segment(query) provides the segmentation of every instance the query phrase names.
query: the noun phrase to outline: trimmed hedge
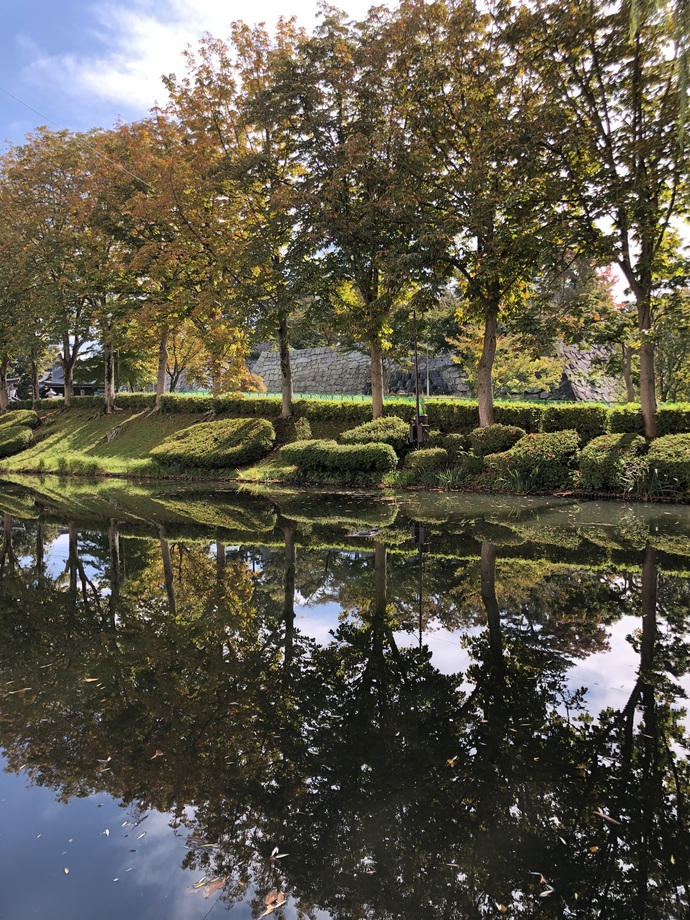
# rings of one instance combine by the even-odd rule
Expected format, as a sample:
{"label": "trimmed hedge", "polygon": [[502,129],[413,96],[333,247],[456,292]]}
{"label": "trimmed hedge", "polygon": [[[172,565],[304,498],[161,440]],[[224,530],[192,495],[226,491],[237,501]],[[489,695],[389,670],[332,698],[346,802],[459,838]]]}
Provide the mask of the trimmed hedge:
{"label": "trimmed hedge", "polygon": [[[450,433],[440,438],[440,446],[444,447],[448,452],[451,461],[455,461],[460,457],[465,455],[470,447],[470,439],[468,435],[457,433]],[[430,446],[437,446],[435,443]]]}
{"label": "trimmed hedge", "polygon": [[664,404],[659,406],[657,414],[657,436],[660,437],[673,434],[690,433],[690,405],[686,403],[684,404]]}
{"label": "trimmed hedge", "polygon": [[658,438],[651,443],[647,457],[649,472],[654,472],[660,485],[674,491],[690,491],[690,434],[675,434]]}
{"label": "trimmed hedge", "polygon": [[409,424],[397,416],[392,416],[371,421],[350,430],[343,432],[340,436],[341,443],[346,444],[386,443],[391,445],[398,454],[405,450],[408,446]]}
{"label": "trimmed hedge", "polygon": [[23,426],[21,427],[36,428],[41,423],[38,415],[35,411],[28,409],[9,410],[6,414],[0,415],[0,428]]}
{"label": "trimmed hedge", "polygon": [[514,401],[502,403],[498,402],[494,406],[494,416],[496,424],[512,425],[523,429],[528,433],[538,433],[541,429],[541,424],[545,406],[540,403],[534,403]]}
{"label": "trimmed hedge", "polygon": [[485,459],[486,467],[493,475],[498,484],[511,485],[521,489],[561,489],[571,485],[579,452],[577,431],[572,430],[565,431],[526,435],[510,450],[502,453],[490,455]]}
{"label": "trimmed hedge", "polygon": [[271,420],[276,433],[276,445],[281,446],[298,441],[310,440],[312,437],[311,427],[308,419],[291,417],[287,418],[283,418],[279,417]]}
{"label": "trimmed hedge", "polygon": [[582,403],[574,405],[550,405],[545,408],[542,418],[542,432],[552,432],[575,429],[580,437],[580,443],[584,445],[594,439],[603,435],[608,431],[609,417],[609,408],[603,405]]}
{"label": "trimmed hedge", "polygon": [[301,474],[318,473],[337,473],[364,474],[389,472],[397,467],[397,456],[394,450],[389,444],[377,443],[342,445],[333,440],[322,440],[316,439],[289,444],[282,448],[280,453],[282,462],[296,465]]}
{"label": "trimmed hedge", "polygon": [[513,447],[526,433],[524,429],[514,426],[499,424],[495,424],[484,428],[476,428],[470,433],[469,438],[472,447],[479,456],[503,452]]}
{"label": "trimmed hedge", "polygon": [[588,490],[624,491],[632,488],[636,479],[643,470],[645,463],[643,456],[647,450],[647,442],[642,436],[630,433],[624,434],[609,434],[598,437],[589,442],[583,449],[580,456],[579,477],[581,487]]}
{"label": "trimmed hedge", "polygon": [[612,407],[609,411],[609,429],[611,433],[621,433],[644,434],[644,425],[641,412],[641,408],[638,404],[630,403],[622,406]]}
{"label": "trimmed hedge", "polygon": [[33,436],[30,428],[23,426],[5,426],[0,429],[0,458],[8,457],[20,452],[30,445]]}
{"label": "trimmed hedge", "polygon": [[448,453],[444,448],[427,448],[413,451],[406,456],[405,463],[405,469],[421,473],[437,471],[445,468],[449,466],[450,460]]}
{"label": "trimmed hedge", "polygon": [[175,464],[208,469],[235,467],[263,458],[272,448],[275,441],[275,432],[271,423],[263,419],[228,419],[194,425],[166,438],[161,444],[151,449],[150,456],[162,463]]}

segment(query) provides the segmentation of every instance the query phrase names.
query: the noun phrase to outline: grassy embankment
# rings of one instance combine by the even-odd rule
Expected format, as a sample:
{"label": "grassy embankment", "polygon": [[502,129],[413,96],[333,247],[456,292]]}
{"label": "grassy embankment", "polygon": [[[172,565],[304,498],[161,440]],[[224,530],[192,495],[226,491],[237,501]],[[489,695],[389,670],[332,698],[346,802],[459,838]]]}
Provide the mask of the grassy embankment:
{"label": "grassy embankment", "polygon": [[[81,475],[106,475],[148,478],[187,477],[212,480],[237,478],[238,472],[235,468],[205,472],[181,466],[161,465],[149,457],[150,450],[171,435],[203,420],[203,416],[197,413],[152,413],[148,410],[124,410],[108,416],[100,415],[92,409],[54,410],[40,411],[41,425],[35,431],[32,445],[14,456],[0,460],[0,472],[25,473],[65,473]],[[267,458],[242,470],[242,476],[255,481],[278,479],[292,468],[280,463],[278,451],[274,450]],[[317,437],[333,437],[345,426],[332,423],[318,425]],[[119,428],[118,432],[108,441],[108,434]]]}

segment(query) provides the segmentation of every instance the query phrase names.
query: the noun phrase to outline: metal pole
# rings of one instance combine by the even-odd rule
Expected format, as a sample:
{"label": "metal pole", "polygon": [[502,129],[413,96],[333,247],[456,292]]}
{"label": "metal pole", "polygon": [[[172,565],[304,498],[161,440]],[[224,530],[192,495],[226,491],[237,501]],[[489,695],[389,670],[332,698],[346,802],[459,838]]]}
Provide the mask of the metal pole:
{"label": "metal pole", "polygon": [[416,311],[413,311],[414,337],[415,378],[416,413],[416,423],[418,427],[420,424],[420,405],[419,382],[419,370],[418,355],[417,336]]}
{"label": "metal pole", "polygon": [[426,349],[426,394],[428,399],[430,396],[430,389],[429,366],[429,346],[427,342]]}

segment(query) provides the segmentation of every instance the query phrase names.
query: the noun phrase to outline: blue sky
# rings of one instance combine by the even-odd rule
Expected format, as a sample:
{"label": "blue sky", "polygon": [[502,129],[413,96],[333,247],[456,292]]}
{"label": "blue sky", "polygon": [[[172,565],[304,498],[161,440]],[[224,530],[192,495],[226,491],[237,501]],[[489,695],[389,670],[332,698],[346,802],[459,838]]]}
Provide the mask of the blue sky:
{"label": "blue sky", "polygon": [[[309,29],[313,25],[317,0],[255,0],[250,4],[232,0],[83,0],[2,0],[0,43],[0,86],[5,92],[0,92],[0,142],[22,143],[29,132],[40,124],[83,131],[95,126],[110,127],[120,118],[128,121],[144,116],[154,104],[166,102],[160,74],[183,71],[181,54],[187,44],[195,45],[204,31],[225,39],[231,22],[236,19],[273,25],[280,15],[296,15],[300,23]],[[342,0],[338,5],[354,17],[362,17],[371,4],[370,0]],[[26,106],[6,95],[6,91],[22,100]]]}

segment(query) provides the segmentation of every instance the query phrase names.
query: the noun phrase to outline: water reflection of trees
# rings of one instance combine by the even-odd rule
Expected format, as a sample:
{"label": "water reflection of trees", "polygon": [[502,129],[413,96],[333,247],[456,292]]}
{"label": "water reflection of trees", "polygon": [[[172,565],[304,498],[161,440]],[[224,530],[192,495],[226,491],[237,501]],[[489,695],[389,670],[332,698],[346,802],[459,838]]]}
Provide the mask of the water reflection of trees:
{"label": "water reflection of trees", "polygon": [[[25,764],[34,781],[52,786],[65,798],[103,790],[130,802],[173,812],[175,822],[215,848],[192,845],[184,862],[223,880],[223,900],[230,906],[256,886],[255,916],[263,911],[262,895],[272,888],[297,898],[305,916],[317,905],[337,918],[493,917],[503,907],[522,915],[666,918],[686,916],[690,837],[686,824],[688,773],[679,681],[688,671],[688,582],[658,573],[655,551],[647,546],[640,569],[623,574],[506,564],[488,540],[468,563],[423,560],[426,591],[437,623],[469,627],[467,673],[442,675],[423,648],[398,646],[400,630],[416,628],[418,556],[392,554],[379,542],[367,553],[332,554],[299,549],[293,527],[283,527],[284,546],[253,555],[216,542],[194,543],[170,539],[163,528],[155,540],[122,540],[115,520],[101,533],[69,539],[65,571],[49,579],[35,533],[6,524],[15,558],[0,569],[0,666],[9,690],[1,699],[2,742],[13,770]],[[629,639],[639,656],[638,676],[627,701],[589,716],[583,694],[567,682],[570,662],[605,647],[607,624],[636,611],[640,626]],[[338,600],[346,613],[328,644],[319,647],[296,628],[295,594]],[[271,858],[276,844],[288,857]]]}

